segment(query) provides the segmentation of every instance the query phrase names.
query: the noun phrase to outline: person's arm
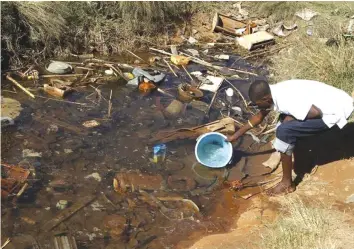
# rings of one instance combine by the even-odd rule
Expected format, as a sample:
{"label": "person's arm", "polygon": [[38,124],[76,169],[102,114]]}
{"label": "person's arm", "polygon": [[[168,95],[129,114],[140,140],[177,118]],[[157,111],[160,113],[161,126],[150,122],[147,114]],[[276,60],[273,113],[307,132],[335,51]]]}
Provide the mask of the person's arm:
{"label": "person's arm", "polygon": [[322,113],[321,109],[320,109],[314,105],[312,105],[306,117],[306,119],[319,119],[323,117],[323,113]]}
{"label": "person's arm", "polygon": [[231,136],[227,136],[227,140],[231,142],[236,140],[243,135],[249,130],[255,127],[261,123],[262,123],[263,119],[267,116],[270,111],[262,110],[260,112],[250,118],[249,122],[248,122],[236,132]]}

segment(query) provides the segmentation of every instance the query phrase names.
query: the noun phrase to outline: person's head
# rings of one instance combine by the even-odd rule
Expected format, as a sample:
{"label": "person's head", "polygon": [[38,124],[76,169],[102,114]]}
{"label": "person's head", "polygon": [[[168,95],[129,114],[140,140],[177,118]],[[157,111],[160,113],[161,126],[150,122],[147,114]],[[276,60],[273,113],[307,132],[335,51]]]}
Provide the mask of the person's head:
{"label": "person's head", "polygon": [[273,101],[269,84],[266,81],[262,80],[255,80],[255,81],[251,83],[249,90],[249,97],[253,105],[254,103],[258,108],[263,109],[267,109],[271,107],[273,103]]}

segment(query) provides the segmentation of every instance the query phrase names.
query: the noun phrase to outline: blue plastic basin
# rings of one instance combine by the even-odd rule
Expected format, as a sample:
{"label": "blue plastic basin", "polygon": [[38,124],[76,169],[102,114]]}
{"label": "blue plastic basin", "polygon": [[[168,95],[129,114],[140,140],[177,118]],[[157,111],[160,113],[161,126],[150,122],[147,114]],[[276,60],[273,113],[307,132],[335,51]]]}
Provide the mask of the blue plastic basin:
{"label": "blue plastic basin", "polygon": [[[211,132],[203,135],[199,137],[197,143],[195,147],[195,155],[198,162],[208,167],[215,168],[220,168],[226,166],[230,161],[232,157],[233,152],[233,148],[231,143],[226,140],[226,136],[220,133],[215,132]],[[215,150],[211,150],[209,149],[215,147],[215,146],[219,149]],[[219,159],[216,162],[215,157]]]}

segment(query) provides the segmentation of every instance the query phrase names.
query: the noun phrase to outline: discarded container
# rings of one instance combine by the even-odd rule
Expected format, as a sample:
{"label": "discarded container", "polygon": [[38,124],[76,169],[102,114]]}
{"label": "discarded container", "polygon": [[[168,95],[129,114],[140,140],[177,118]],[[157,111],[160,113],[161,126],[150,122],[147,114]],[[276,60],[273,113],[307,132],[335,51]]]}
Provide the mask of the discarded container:
{"label": "discarded container", "polygon": [[[247,28],[247,24],[231,18],[225,15],[220,14],[216,13],[213,19],[212,28],[212,32],[222,32],[230,35],[237,36],[241,36],[245,33],[243,32],[248,32],[247,34],[253,33],[252,32],[252,28],[257,27],[254,23],[251,27]],[[237,30],[241,30],[239,29],[245,29],[241,32],[237,32]]]}
{"label": "discarded container", "polygon": [[58,61],[54,61],[50,63],[46,69],[48,71],[55,74],[66,74],[71,73],[73,69],[71,65],[63,62]]}
{"label": "discarded container", "polygon": [[194,99],[197,99],[203,97],[203,92],[197,88],[190,85],[186,83],[179,85],[177,91],[178,89],[178,98],[180,101],[189,103],[190,102]]}
{"label": "discarded container", "polygon": [[49,94],[56,97],[64,98],[66,94],[68,94],[72,89],[68,87],[64,87],[60,88],[49,86],[48,84],[44,84],[44,91]]}
{"label": "discarded container", "polygon": [[232,157],[233,152],[233,148],[231,143],[226,140],[226,136],[220,133],[216,132],[212,132],[204,134],[197,139],[197,143],[195,147],[195,155],[198,162],[208,167],[215,168],[220,168],[226,166],[230,161]]}
{"label": "discarded container", "polygon": [[165,144],[158,144],[160,145],[155,145],[153,148],[153,159],[154,163],[159,163],[164,161],[166,156],[167,148]]}
{"label": "discarded container", "polygon": [[237,38],[237,40],[240,46],[244,47],[245,49],[252,50],[269,45],[273,45],[275,43],[274,36],[269,33],[265,31],[261,31],[256,33],[248,35],[247,35]]}
{"label": "discarded container", "polygon": [[230,105],[232,104],[232,100],[234,93],[234,92],[232,88],[228,88],[225,92],[226,92],[226,98]]}

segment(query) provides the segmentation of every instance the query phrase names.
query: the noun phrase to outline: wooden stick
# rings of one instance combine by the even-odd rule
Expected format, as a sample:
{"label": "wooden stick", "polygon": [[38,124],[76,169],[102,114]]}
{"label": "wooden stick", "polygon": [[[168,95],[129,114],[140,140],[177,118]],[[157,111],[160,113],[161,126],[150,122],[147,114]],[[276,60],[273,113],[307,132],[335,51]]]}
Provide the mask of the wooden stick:
{"label": "wooden stick", "polygon": [[22,90],[28,95],[33,98],[34,98],[36,97],[25,88],[21,85],[9,75],[7,75],[6,78]]}
{"label": "wooden stick", "polygon": [[168,62],[164,59],[163,60],[167,65],[173,74],[177,77],[179,77],[177,75]]}
{"label": "wooden stick", "polygon": [[21,189],[17,194],[16,197],[19,198],[23,193],[28,186],[28,183],[25,183]]}
{"label": "wooden stick", "polygon": [[127,53],[128,52],[135,57],[140,60],[145,62],[146,61],[132,52],[130,50],[126,49]]}
{"label": "wooden stick", "polygon": [[174,96],[159,88],[157,88],[157,91],[169,97],[175,98],[175,96]]}
{"label": "wooden stick", "polygon": [[259,134],[261,135],[265,135],[273,132],[276,131],[276,127],[275,127],[271,129],[269,129],[268,131],[264,131],[266,132]]}
{"label": "wooden stick", "polygon": [[11,240],[9,239],[11,238],[8,238],[1,247],[1,249],[5,248],[5,246],[9,244]]}
{"label": "wooden stick", "polygon": [[58,75],[43,75],[39,77],[44,78],[60,77],[74,77],[85,76],[85,74],[66,74],[60,75],[60,74]]}
{"label": "wooden stick", "polygon": [[215,92],[208,108],[207,115],[209,116],[210,111],[213,104],[215,100],[219,90],[222,84],[220,84]]}
{"label": "wooden stick", "polygon": [[181,65],[182,67],[185,71],[192,81],[194,81],[194,80],[187,70],[186,69],[184,65]]}
{"label": "wooden stick", "polygon": [[112,94],[112,90],[111,88],[110,95],[108,106],[108,118],[112,117],[111,116],[112,103],[111,100]]}
{"label": "wooden stick", "polygon": [[80,103],[74,102],[63,100],[51,98],[45,97],[39,95],[35,95],[36,97],[43,98],[48,100],[52,100],[60,102],[62,102],[66,103],[79,105],[87,107],[93,107],[91,106],[87,106],[87,103]]}

